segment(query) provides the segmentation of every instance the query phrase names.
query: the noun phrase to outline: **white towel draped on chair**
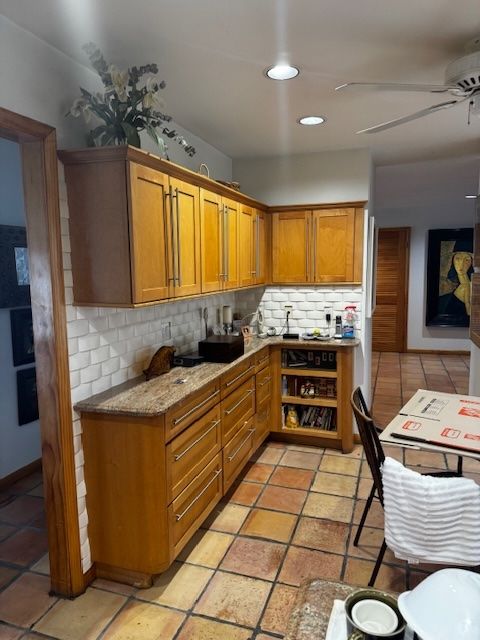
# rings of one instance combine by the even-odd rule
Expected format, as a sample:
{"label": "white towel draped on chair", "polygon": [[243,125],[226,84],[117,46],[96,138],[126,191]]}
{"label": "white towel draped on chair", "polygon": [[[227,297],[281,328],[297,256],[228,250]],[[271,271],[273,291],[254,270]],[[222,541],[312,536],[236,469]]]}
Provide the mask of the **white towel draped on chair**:
{"label": "white towel draped on chair", "polygon": [[480,487],[471,479],[457,477],[445,478],[422,475],[405,467],[394,459],[387,457],[382,468],[385,521],[385,538],[387,545],[394,553],[396,557],[413,563],[422,562],[476,566],[480,564]]}

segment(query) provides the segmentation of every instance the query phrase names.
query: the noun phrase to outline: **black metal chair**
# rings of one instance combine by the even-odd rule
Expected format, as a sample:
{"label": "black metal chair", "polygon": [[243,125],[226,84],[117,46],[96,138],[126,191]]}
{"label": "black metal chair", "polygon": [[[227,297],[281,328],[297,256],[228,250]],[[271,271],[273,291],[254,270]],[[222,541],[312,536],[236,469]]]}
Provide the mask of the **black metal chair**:
{"label": "black metal chair", "polygon": [[[373,479],[373,484],[362,515],[353,544],[357,547],[369,511],[374,498],[378,498],[383,508],[383,490],[381,469],[385,456],[379,436],[382,430],[375,426],[374,421],[363,396],[361,389],[357,387],[353,392],[351,398],[351,404],[370,471]],[[373,587],[387,547],[384,539],[380,548],[374,568],[368,585]],[[449,471],[425,474],[438,477],[457,477],[462,475],[462,459],[459,455],[458,460],[457,471]]]}

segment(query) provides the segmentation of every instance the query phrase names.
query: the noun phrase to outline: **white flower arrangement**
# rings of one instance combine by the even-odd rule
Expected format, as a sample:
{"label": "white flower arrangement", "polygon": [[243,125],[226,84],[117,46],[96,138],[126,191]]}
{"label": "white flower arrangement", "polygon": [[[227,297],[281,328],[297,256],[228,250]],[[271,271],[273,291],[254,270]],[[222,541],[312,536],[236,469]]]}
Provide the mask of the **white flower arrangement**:
{"label": "white flower arrangement", "polygon": [[87,43],[83,48],[87,54],[93,67],[100,77],[105,89],[104,93],[92,93],[81,87],[81,97],[77,98],[67,114],[76,117],[84,116],[86,122],[90,122],[92,117],[104,121],[89,132],[87,139],[89,146],[103,146],[115,144],[129,144],[140,147],[139,131],[145,130],[165,154],[167,148],[162,135],[179,143],[190,157],[196,153],[195,148],[187,143],[184,137],[165,125],[173,119],[162,111],[166,107],[158,94],[166,85],[164,81],[158,81],[155,76],[158,72],[158,65],[150,64],[139,67],[134,66],[123,71],[112,65],[108,65],[99,49],[92,43]]}

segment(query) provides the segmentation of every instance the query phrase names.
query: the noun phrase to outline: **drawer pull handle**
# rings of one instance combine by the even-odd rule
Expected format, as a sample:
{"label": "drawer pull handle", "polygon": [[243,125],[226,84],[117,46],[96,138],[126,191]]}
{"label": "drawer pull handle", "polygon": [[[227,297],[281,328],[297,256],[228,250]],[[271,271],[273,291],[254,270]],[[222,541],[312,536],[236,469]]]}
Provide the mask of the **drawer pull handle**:
{"label": "drawer pull handle", "polygon": [[252,428],[248,430],[248,435],[244,438],[240,444],[232,454],[227,458],[228,462],[231,462],[237,455],[243,446],[248,440],[255,431],[255,428]]}
{"label": "drawer pull handle", "polygon": [[207,431],[206,431],[199,437],[190,444],[185,450],[178,454],[174,455],[174,461],[178,461],[187,453],[206,437],[220,422],[220,420],[215,420]]}
{"label": "drawer pull handle", "polygon": [[227,387],[231,386],[233,384],[238,380],[248,373],[250,371],[255,368],[253,364],[249,367],[243,372],[237,376],[232,380],[224,385]]}
{"label": "drawer pull handle", "polygon": [[222,469],[218,469],[212,478],[205,486],[202,490],[190,503],[180,514],[175,514],[175,518],[177,522],[181,520],[194,505],[202,496],[216,479],[222,472]]}
{"label": "drawer pull handle", "polygon": [[269,375],[268,377],[266,377],[263,381],[258,384],[262,387],[269,382],[270,382],[271,378]]}
{"label": "drawer pull handle", "polygon": [[259,361],[257,364],[257,366],[259,366],[263,364],[263,363],[268,361],[270,357],[271,356],[266,356],[260,360]]}
{"label": "drawer pull handle", "polygon": [[178,418],[174,419],[173,423],[175,427],[177,425],[196,411],[206,404],[216,396],[219,394],[219,391],[217,390],[200,403],[185,413],[185,414]]}
{"label": "drawer pull handle", "polygon": [[225,415],[229,415],[239,407],[245,399],[247,399],[249,395],[250,395],[255,392],[254,391],[253,389],[250,389],[237,403],[228,409],[225,410]]}

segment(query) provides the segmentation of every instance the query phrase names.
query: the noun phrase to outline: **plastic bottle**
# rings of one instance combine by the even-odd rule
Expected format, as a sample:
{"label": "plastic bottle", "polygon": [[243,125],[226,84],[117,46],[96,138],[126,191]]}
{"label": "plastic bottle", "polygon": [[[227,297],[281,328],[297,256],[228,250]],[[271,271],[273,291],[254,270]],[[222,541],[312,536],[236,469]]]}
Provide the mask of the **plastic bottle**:
{"label": "plastic bottle", "polygon": [[335,321],[335,331],[334,338],[339,339],[343,338],[342,324],[342,320],[341,316],[337,315]]}
{"label": "plastic bottle", "polygon": [[355,338],[355,332],[356,310],[356,305],[351,305],[346,307],[345,306],[344,315],[342,332],[343,338],[348,339]]}

